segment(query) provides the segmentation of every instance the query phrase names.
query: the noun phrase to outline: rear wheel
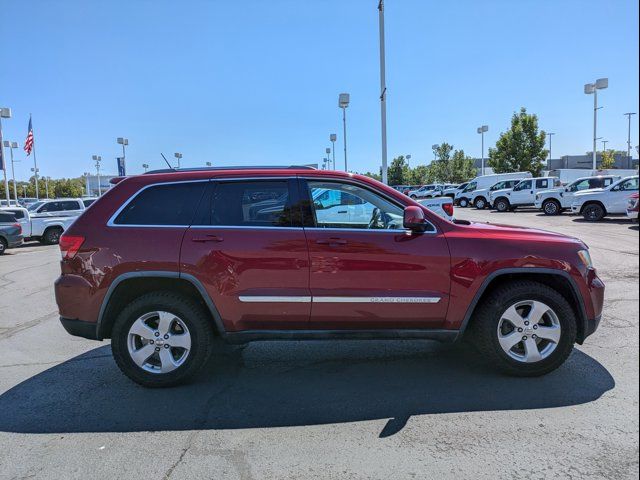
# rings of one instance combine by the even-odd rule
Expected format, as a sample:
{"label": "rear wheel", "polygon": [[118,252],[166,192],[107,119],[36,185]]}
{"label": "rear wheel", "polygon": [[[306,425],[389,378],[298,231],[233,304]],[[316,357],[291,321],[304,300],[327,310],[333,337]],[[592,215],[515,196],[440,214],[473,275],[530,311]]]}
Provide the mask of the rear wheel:
{"label": "rear wheel", "polygon": [[44,233],[42,238],[42,242],[48,245],[58,244],[61,236],[63,232],[62,228],[58,227],[49,227]]}
{"label": "rear wheel", "polygon": [[497,211],[501,212],[505,212],[509,211],[511,207],[509,201],[505,198],[498,198],[494,203],[494,205]]}
{"label": "rear wheel", "polygon": [[0,255],[3,255],[7,249],[8,247],[8,243],[4,238],[0,238]]}
{"label": "rear wheel", "polygon": [[474,343],[483,357],[500,370],[516,376],[539,376],[550,372],[562,365],[572,351],[576,336],[577,329],[574,311],[565,298],[552,288],[534,281],[517,281],[498,288],[482,303],[474,317],[469,333]]}
{"label": "rear wheel", "polygon": [[543,211],[546,215],[556,215],[560,214],[562,210],[561,207],[560,203],[556,200],[547,200],[543,203],[542,207]]}
{"label": "rear wheel", "polygon": [[469,206],[469,200],[466,198],[461,198],[459,201],[459,206],[463,208],[465,208]]}
{"label": "rear wheel", "polygon": [[600,221],[604,217],[606,212],[602,206],[598,204],[589,204],[582,210],[583,217],[586,221],[593,222]]}
{"label": "rear wheel", "polygon": [[409,197],[415,200],[416,198],[417,200],[417,196],[414,194],[413,194]]}
{"label": "rear wheel", "polygon": [[474,204],[475,208],[481,210],[486,208],[487,204],[486,199],[483,197],[479,197],[475,199]]}
{"label": "rear wheel", "polygon": [[211,353],[213,341],[213,330],[207,315],[195,301],[178,294],[166,291],[146,294],[129,304],[119,315],[115,321],[112,333],[112,352],[117,365],[125,375],[135,382],[146,387],[167,387],[183,383],[191,379],[206,363]]}

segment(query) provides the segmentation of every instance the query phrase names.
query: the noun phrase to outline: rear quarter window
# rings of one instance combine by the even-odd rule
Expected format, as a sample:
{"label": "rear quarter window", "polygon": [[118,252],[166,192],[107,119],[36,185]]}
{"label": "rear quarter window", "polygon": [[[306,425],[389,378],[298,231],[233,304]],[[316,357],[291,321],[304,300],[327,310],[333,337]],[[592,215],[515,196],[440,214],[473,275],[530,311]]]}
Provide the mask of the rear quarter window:
{"label": "rear quarter window", "polygon": [[157,185],[148,187],[139,192],[118,214],[113,222],[115,225],[166,226],[189,226],[192,220],[201,198],[207,182],[187,182],[173,184]]}
{"label": "rear quarter window", "polygon": [[13,213],[5,212],[0,212],[0,223],[14,223],[16,222],[16,218],[14,214]]}

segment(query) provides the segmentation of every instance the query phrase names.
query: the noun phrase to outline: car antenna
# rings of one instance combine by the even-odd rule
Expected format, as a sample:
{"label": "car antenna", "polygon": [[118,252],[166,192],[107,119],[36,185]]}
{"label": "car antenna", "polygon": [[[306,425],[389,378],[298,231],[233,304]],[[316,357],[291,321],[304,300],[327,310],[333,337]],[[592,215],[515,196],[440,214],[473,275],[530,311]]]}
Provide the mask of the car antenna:
{"label": "car antenna", "polygon": [[161,151],[161,155],[164,160],[167,164],[170,169],[175,170],[176,170],[168,161],[162,152]]}

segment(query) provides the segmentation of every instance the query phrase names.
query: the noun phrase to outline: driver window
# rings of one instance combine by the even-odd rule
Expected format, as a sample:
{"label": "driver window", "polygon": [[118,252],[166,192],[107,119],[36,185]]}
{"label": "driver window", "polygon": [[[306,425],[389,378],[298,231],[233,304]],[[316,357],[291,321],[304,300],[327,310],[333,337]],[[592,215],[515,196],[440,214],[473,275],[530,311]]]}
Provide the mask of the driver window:
{"label": "driver window", "polygon": [[621,184],[619,190],[623,191],[638,190],[638,178],[634,178],[627,181]]}
{"label": "driver window", "polygon": [[583,181],[576,183],[575,183],[571,186],[569,190],[570,192],[574,192],[592,188],[590,184],[589,180],[583,180]]}
{"label": "driver window", "polygon": [[530,189],[532,186],[532,182],[530,179],[529,181],[525,181],[521,182],[515,187],[514,186],[514,191],[520,191],[526,189]]}
{"label": "driver window", "polygon": [[403,209],[380,196],[366,189],[354,185],[332,182],[322,182],[308,181],[309,194],[312,200],[313,212],[316,227],[321,228],[378,229],[403,229]]}

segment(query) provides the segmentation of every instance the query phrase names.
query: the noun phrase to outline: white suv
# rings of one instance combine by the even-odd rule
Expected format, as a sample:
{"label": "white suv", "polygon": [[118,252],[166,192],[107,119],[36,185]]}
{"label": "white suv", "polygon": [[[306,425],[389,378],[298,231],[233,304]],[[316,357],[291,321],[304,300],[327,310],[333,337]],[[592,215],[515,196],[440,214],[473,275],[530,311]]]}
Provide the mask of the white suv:
{"label": "white suv", "polygon": [[489,195],[492,206],[500,212],[505,212],[521,206],[533,206],[535,203],[535,196],[538,192],[561,186],[558,177],[539,177],[525,179],[519,182],[516,186],[511,189],[496,190]]}
{"label": "white suv", "polygon": [[570,209],[576,192],[606,188],[621,178],[618,176],[594,176],[579,178],[565,187],[540,192],[536,194],[535,203],[535,207],[542,210],[547,215],[556,215],[561,214],[565,209]]}
{"label": "white suv", "polygon": [[522,179],[513,179],[509,180],[504,180],[496,183],[489,188],[479,189],[471,192],[469,203],[473,205],[478,209],[483,209],[490,205],[489,201],[490,193],[499,190],[513,189]]}
{"label": "white suv", "polygon": [[610,214],[625,214],[627,209],[628,201],[630,194],[638,192],[639,184],[638,176],[624,178],[604,189],[579,192],[575,194],[571,209],[574,214],[582,214],[585,220],[593,222],[598,221]]}

